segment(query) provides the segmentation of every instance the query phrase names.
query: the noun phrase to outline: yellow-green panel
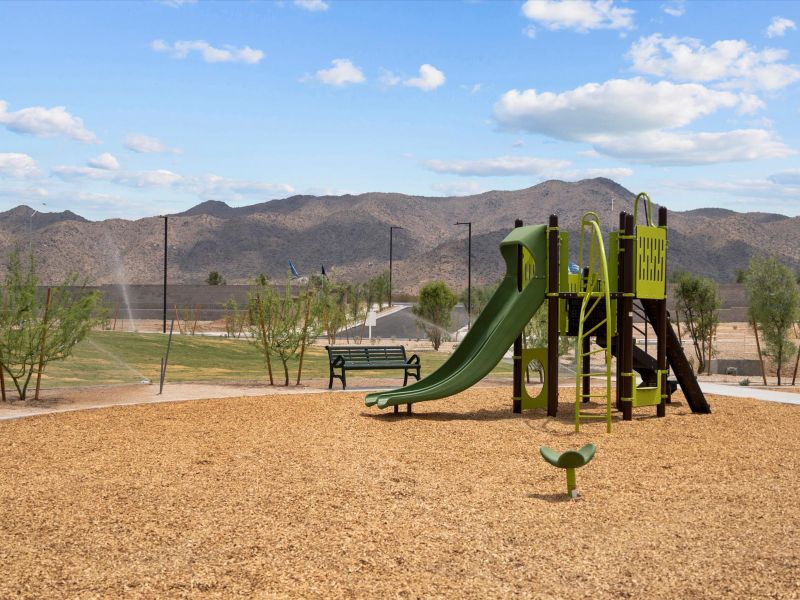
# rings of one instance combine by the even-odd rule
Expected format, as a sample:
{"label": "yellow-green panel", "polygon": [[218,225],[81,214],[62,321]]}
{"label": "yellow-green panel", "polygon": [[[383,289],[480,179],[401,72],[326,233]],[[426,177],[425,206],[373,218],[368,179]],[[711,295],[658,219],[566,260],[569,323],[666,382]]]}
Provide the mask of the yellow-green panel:
{"label": "yellow-green panel", "polygon": [[635,258],[634,262],[635,278],[635,290],[637,298],[654,299],[663,299],[665,295],[666,271],[666,257],[667,241],[665,228],[639,225],[636,229]]}
{"label": "yellow-green panel", "polygon": [[539,393],[536,397],[532,397],[528,394],[524,380],[521,389],[521,406],[522,410],[526,410],[538,408],[547,408],[547,383],[548,355],[547,348],[543,347],[522,349],[522,372],[525,373],[528,366],[533,360],[537,360],[543,367],[544,375],[542,387]]}
{"label": "yellow-green panel", "polygon": [[[522,248],[523,252],[522,277],[522,287],[525,288],[529,282],[533,279],[536,274],[537,265],[533,256],[527,248],[523,246]],[[539,268],[546,268],[542,264]]]}

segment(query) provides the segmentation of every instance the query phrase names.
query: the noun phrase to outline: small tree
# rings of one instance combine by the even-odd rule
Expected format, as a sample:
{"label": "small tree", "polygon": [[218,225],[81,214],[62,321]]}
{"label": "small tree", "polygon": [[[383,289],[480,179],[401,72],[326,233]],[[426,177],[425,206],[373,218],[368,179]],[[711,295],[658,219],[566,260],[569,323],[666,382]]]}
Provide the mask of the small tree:
{"label": "small tree", "polygon": [[412,311],[417,317],[417,323],[425,332],[428,338],[433,344],[434,350],[438,350],[442,342],[449,340],[449,329],[452,325],[452,311],[458,301],[457,297],[444,281],[434,281],[424,285],[420,292],[418,303],[412,307]]}
{"label": "small tree", "polygon": [[321,323],[321,327],[326,331],[329,344],[335,344],[338,331],[346,326],[348,312],[346,303],[347,293],[346,286],[335,283],[327,277],[315,278],[316,304],[314,313],[317,320]]}
{"label": "small tree", "polygon": [[224,323],[226,334],[229,338],[240,338],[244,332],[248,317],[248,311],[240,308],[235,298],[232,296],[223,304],[224,316]]}
{"label": "small tree", "polygon": [[283,293],[277,293],[269,286],[262,286],[257,283],[254,290],[249,297],[252,341],[264,354],[270,374],[270,383],[274,384],[272,376],[271,357],[276,357],[283,366],[285,385],[289,386],[289,371],[288,367],[290,360],[296,358],[306,341],[316,336],[315,322],[309,317],[309,322],[304,322],[304,315],[309,313],[305,308],[311,297],[307,294],[299,298],[293,297],[291,279],[287,277],[287,281]]}
{"label": "small tree", "polygon": [[[472,316],[478,316],[484,309],[499,286],[499,282],[483,286],[472,286],[471,309]],[[460,299],[466,308],[468,297],[466,288],[462,293]]]}
{"label": "small tree", "polygon": [[371,307],[372,304],[378,304],[379,310],[382,310],[385,303],[388,303],[389,289],[389,271],[385,271],[377,276],[372,278],[367,282],[368,294],[368,303]]}
{"label": "small tree", "polygon": [[23,269],[19,254],[16,250],[7,261],[5,283],[0,289],[0,362],[3,372],[11,379],[21,400],[25,400],[32,377],[42,363],[42,369],[52,361],[65,359],[71,355],[75,346],[86,337],[93,327],[103,321],[104,317],[100,308],[100,292],[88,292],[84,283],[79,283],[76,275],[70,274],[61,285],[51,288],[49,307],[37,291],[38,283],[35,261],[31,256],[29,268]]}
{"label": "small tree", "polygon": [[800,312],[800,295],[794,273],[774,257],[754,257],[750,263],[745,282],[749,305],[749,317],[762,332],[765,345],[765,354],[771,358],[776,366],[778,385],[781,385],[781,372],[783,365],[793,357],[797,347],[787,338]]}
{"label": "small tree", "polygon": [[219,272],[215,271],[211,271],[206,279],[206,283],[209,285],[216,286],[225,285],[226,281]]}
{"label": "small tree", "polygon": [[682,314],[684,324],[690,335],[698,362],[697,372],[701,374],[708,363],[710,370],[710,359],[713,353],[712,345],[714,336],[719,323],[719,314],[720,302],[717,284],[713,280],[685,272],[676,272],[672,279],[676,284],[675,291],[677,311]]}

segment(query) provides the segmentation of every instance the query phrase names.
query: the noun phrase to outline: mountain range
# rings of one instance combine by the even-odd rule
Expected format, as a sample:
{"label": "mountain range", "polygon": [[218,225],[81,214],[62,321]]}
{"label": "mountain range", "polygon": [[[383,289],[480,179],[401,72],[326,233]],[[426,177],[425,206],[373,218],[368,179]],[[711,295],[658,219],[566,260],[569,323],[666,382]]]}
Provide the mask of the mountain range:
{"label": "mountain range", "polygon": [[[221,273],[229,283],[247,283],[260,272],[278,280],[286,275],[289,258],[302,274],[318,273],[322,267],[342,280],[364,280],[389,267],[389,226],[403,227],[393,233],[393,280],[396,291],[414,293],[425,280],[443,279],[459,290],[467,286],[467,228],[454,223],[471,220],[473,284],[492,283],[505,273],[498,246],[519,217],[525,224],[546,223],[549,214],[558,214],[563,229],[576,233],[584,212],[596,211],[606,231],[616,227],[621,210],[631,211],[635,194],[609,179],[597,178],[571,183],[552,180],[518,191],[493,191],[462,197],[426,197],[389,193],[331,196],[297,196],[236,208],[212,199],[169,218],[169,278],[172,283],[202,283],[212,269]],[[0,259],[17,247],[35,251],[43,283],[59,282],[67,272],[76,272],[95,283],[160,283],[163,265],[163,219],[157,216],[135,220],[112,219],[92,222],[70,211],[38,214],[25,205],[0,214]],[[669,213],[669,268],[687,270],[725,282],[734,281],[737,270],[746,268],[751,256],[758,253],[771,253],[800,273],[800,218],[768,213],[741,213],[719,208],[700,208],[688,211]],[[655,195],[653,199],[669,207],[669,198]],[[571,246],[578,246],[573,234]]]}

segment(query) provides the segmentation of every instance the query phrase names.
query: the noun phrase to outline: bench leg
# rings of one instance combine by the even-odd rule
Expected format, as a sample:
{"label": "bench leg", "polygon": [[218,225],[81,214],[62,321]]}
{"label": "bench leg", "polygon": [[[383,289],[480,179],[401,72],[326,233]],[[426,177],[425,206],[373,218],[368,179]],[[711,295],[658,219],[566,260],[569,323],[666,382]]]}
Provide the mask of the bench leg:
{"label": "bench leg", "polygon": [[408,414],[412,414],[412,405],[413,404],[409,403],[405,406],[407,406],[407,412]]}
{"label": "bench leg", "polygon": [[394,407],[394,414],[398,414],[399,412],[399,407],[400,406],[396,405]]}
{"label": "bench leg", "polygon": [[404,388],[407,384],[408,380],[408,371],[405,371],[404,376],[404,382],[403,384]]}
{"label": "bench leg", "polygon": [[342,390],[346,389],[347,382],[346,381],[346,372],[344,368],[342,368],[342,374],[341,378],[343,387]]}
{"label": "bench leg", "polygon": [[332,389],[334,377],[334,372],[332,366],[330,369],[329,385],[329,389]]}

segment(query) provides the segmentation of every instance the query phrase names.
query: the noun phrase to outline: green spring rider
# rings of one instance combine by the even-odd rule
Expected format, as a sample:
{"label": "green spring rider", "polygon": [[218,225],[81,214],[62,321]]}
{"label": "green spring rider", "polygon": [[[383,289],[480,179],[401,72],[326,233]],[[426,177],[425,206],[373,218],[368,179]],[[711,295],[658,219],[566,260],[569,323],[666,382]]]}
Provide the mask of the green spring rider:
{"label": "green spring rider", "polygon": [[578,450],[570,450],[560,453],[550,448],[544,446],[540,447],[540,452],[545,461],[555,467],[566,470],[567,482],[567,495],[573,496],[573,492],[576,488],[576,484],[575,469],[584,466],[590,462],[595,455],[596,447],[594,443],[588,443]]}

